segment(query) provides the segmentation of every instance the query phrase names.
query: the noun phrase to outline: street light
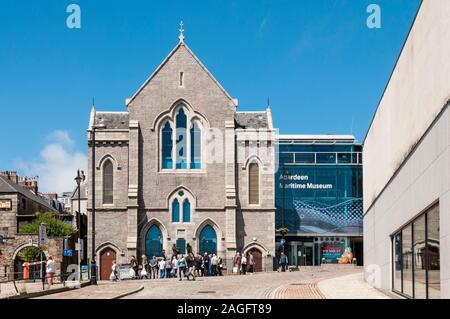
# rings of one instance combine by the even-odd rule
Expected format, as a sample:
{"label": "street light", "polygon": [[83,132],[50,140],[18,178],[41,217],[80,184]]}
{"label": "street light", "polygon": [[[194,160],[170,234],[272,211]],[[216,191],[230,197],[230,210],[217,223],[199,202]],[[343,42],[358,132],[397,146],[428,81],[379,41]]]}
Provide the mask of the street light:
{"label": "street light", "polygon": [[78,203],[77,220],[78,242],[78,279],[80,283],[81,281],[81,229],[81,186],[80,188],[81,183],[85,181],[85,176],[83,170],[79,169],[78,169],[76,178],[75,179],[77,185],[78,193]]}
{"label": "street light", "polygon": [[95,174],[96,167],[95,158],[95,135],[96,129],[101,129],[106,127],[103,123],[98,125],[93,125],[91,133],[92,143],[92,157],[91,155],[92,161],[92,184],[91,188],[92,194],[92,245],[91,268],[91,285],[97,285],[96,262],[95,257],[96,259],[95,244]]}

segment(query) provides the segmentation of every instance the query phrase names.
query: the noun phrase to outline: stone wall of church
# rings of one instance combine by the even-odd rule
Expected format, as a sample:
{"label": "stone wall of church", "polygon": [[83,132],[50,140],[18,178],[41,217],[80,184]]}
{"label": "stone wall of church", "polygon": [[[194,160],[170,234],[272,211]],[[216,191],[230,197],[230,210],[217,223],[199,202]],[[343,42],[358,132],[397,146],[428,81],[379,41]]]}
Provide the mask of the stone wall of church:
{"label": "stone wall of church", "polygon": [[[117,251],[117,258],[119,263],[123,263],[127,261],[129,257],[126,253],[127,249],[127,214],[128,192],[128,146],[125,141],[120,145],[116,143],[112,144],[108,142],[108,135],[104,133],[101,134],[97,133],[96,138],[96,172],[96,233],[97,263],[99,261],[101,250],[109,245]],[[113,204],[103,204],[103,167],[101,166],[106,158],[112,159],[114,171],[114,183]],[[87,256],[91,259],[92,252],[91,248],[92,228],[92,192],[88,191],[88,251]],[[89,147],[89,176],[92,176],[91,151]],[[123,139],[128,139],[128,134],[123,132]],[[122,252],[125,255],[121,256]]]}
{"label": "stone wall of church", "polygon": [[[159,154],[159,127],[153,127],[158,119],[165,115],[174,104],[182,98],[191,106],[193,110],[206,119],[206,124],[219,130],[219,138],[224,142],[225,121],[234,121],[234,114],[235,108],[231,101],[209,76],[183,45],[181,46],[152,80],[137,96],[135,100],[129,105],[130,119],[139,121],[141,133],[140,151],[140,182],[142,186],[142,200],[145,207],[154,209],[163,208],[167,205],[166,198],[177,187],[182,185],[191,190],[197,200],[197,208],[223,209],[225,205],[225,168],[223,156],[217,163],[204,165],[203,169],[198,172],[183,173],[177,172],[161,172],[159,168],[160,163]],[[183,86],[179,85],[179,73],[183,71]],[[223,148],[217,152],[224,153]]]}

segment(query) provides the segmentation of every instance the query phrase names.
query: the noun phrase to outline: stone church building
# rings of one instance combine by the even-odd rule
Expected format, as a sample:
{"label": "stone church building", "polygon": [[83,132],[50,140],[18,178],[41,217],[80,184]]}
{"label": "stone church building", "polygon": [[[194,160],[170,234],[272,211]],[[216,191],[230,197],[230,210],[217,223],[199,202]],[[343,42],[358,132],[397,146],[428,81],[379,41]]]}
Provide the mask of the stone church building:
{"label": "stone church building", "polygon": [[[218,253],[228,264],[237,251],[244,253],[252,251],[257,258],[257,269],[268,267],[264,261],[275,255],[275,211],[274,194],[275,136],[269,104],[263,112],[237,112],[238,101],[229,95],[186,44],[182,31],[178,43],[162,63],[126,103],[127,112],[98,112],[92,107],[88,132],[89,156],[89,176],[92,176],[92,137],[95,126],[95,141],[96,255],[100,279],[108,279],[113,258],[119,263],[127,263],[132,256],[171,256],[174,244],[184,253],[188,244],[194,252]],[[89,191],[88,208],[90,228],[92,224],[92,192]],[[90,257],[91,246],[89,242],[88,247]]]}

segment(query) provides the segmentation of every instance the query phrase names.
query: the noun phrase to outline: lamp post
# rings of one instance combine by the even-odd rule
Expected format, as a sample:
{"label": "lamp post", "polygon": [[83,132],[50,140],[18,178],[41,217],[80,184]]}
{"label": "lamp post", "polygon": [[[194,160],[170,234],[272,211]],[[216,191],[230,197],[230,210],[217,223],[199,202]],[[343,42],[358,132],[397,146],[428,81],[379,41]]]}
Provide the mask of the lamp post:
{"label": "lamp post", "polygon": [[81,282],[81,186],[80,188],[81,183],[85,181],[85,176],[83,170],[79,169],[78,169],[76,178],[75,179],[77,185],[78,193],[78,205],[77,218],[76,216],[77,221],[78,243],[78,254],[77,252],[78,258],[78,281]]}
{"label": "lamp post", "polygon": [[92,246],[91,267],[91,285],[97,285],[96,263],[95,240],[95,174],[96,167],[95,158],[95,133],[97,129],[105,128],[105,124],[101,124],[97,125],[93,125],[91,130],[92,148],[92,157],[91,155],[92,163],[92,178],[91,176],[92,182],[91,190],[92,192],[92,230],[91,228],[92,234]]}

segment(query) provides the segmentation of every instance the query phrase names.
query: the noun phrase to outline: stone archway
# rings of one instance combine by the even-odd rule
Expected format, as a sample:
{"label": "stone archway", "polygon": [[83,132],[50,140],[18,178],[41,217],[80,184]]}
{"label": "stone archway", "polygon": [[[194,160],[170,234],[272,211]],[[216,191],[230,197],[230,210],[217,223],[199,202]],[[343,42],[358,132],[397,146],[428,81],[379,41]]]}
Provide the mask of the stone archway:
{"label": "stone archway", "polygon": [[[37,244],[26,243],[16,248],[11,261],[13,269],[13,275],[15,279],[24,279],[24,271],[23,264],[26,262],[30,264],[28,274],[26,275],[28,279],[34,279],[41,278],[41,265],[40,251]],[[26,249],[31,250],[34,252],[29,252],[26,260],[22,258],[20,253]],[[45,251],[43,251],[43,258],[44,262],[47,258],[48,253]],[[45,274],[45,269],[42,270]]]}

